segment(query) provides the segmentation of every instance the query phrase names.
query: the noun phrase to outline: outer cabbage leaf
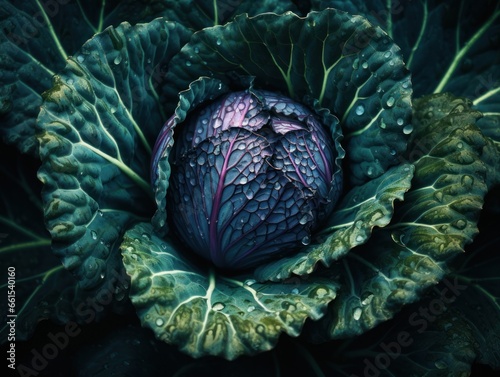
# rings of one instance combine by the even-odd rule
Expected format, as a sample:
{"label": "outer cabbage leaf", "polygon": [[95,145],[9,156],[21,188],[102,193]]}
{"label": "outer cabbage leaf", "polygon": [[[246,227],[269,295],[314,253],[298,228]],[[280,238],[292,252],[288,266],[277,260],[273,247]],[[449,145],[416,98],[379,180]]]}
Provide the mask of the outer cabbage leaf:
{"label": "outer cabbage leaf", "polygon": [[[15,269],[15,306],[11,312],[6,299],[1,305],[0,312],[15,315],[16,326],[15,331],[16,340],[26,340],[32,335],[37,325],[41,320],[50,319],[58,323],[64,323],[71,319],[76,322],[90,322],[99,316],[98,312],[93,312],[92,319],[88,315],[87,299],[94,300],[85,291],[77,287],[77,282],[71,274],[63,268],[58,258],[52,254],[50,249],[51,239],[44,225],[42,204],[39,195],[41,184],[36,178],[36,173],[39,163],[30,157],[21,155],[16,149],[1,144],[0,178],[2,182],[2,199],[0,205],[0,268],[7,273],[9,267]],[[0,343],[6,342],[10,328],[6,320],[0,328]],[[1,294],[7,297],[8,286],[6,278],[0,288]]]}
{"label": "outer cabbage leaf", "polygon": [[130,297],[144,326],[150,327],[161,340],[178,345],[181,350],[195,357],[206,355],[215,355],[233,359],[243,354],[253,354],[271,349],[282,333],[298,337],[306,318],[318,319],[323,315],[327,304],[335,298],[338,285],[330,278],[316,275],[294,286],[284,283],[257,284],[250,276],[223,277],[212,271],[202,270],[179,250],[183,248],[167,239],[161,239],[154,235],[152,225],[142,223],[127,231],[122,246],[123,259],[127,272],[131,278]]}
{"label": "outer cabbage leaf", "polygon": [[345,139],[344,148],[348,150],[349,170],[346,174],[354,185],[363,183],[381,175],[392,165],[397,165],[406,147],[406,139],[412,128],[409,124],[411,113],[410,107],[411,85],[408,72],[404,67],[400,51],[382,30],[373,26],[360,16],[351,16],[343,12],[330,9],[322,12],[313,12],[303,19],[290,12],[284,15],[264,14],[250,18],[245,15],[237,16],[234,21],[220,27],[204,29],[194,34],[191,40],[172,61],[164,91],[167,98],[171,98],[181,91],[187,89],[191,82],[202,76],[214,77],[230,85],[236,75],[246,75],[255,76],[255,87],[284,92],[287,96],[300,102],[309,97],[318,101],[318,106],[329,110],[340,119]]}
{"label": "outer cabbage leaf", "polygon": [[161,68],[186,40],[189,34],[182,26],[160,18],[148,24],[139,24],[133,27],[125,23],[116,28],[111,27],[87,42],[75,56],[68,59],[68,64],[61,74],[54,78],[54,88],[44,93],[44,102],[38,119],[41,165],[39,177],[45,185],[42,194],[46,222],[53,240],[53,250],[62,259],[64,266],[75,274],[84,289],[109,291],[109,283],[114,287],[113,292],[118,301],[123,300],[127,285],[114,275],[124,274],[118,250],[121,235],[128,225],[142,218],[149,218],[153,204],[148,178],[151,147],[162,123],[161,109],[155,89],[162,75]]}
{"label": "outer cabbage leaf", "polygon": [[370,0],[366,1],[356,0],[345,1],[333,0],[312,0],[312,10],[320,10],[330,6],[364,16],[387,32],[401,49],[408,68],[412,73],[413,88],[417,96],[441,92],[450,92],[455,95],[469,98],[477,109],[483,112],[484,117],[477,123],[485,135],[493,139],[499,149],[500,137],[500,41],[498,37],[500,31],[500,4],[494,0],[482,1],[479,6],[475,0],[446,1],[430,0],[417,1],[403,0]]}
{"label": "outer cabbage leaf", "polygon": [[[309,348],[315,362],[326,375],[354,376],[398,376],[409,375],[433,377],[470,375],[475,376],[495,375],[493,370],[498,371],[500,367],[498,335],[500,314],[500,298],[498,270],[500,263],[498,252],[499,237],[497,224],[500,217],[484,210],[481,214],[479,225],[480,233],[462,255],[458,256],[451,265],[452,270],[441,282],[426,293],[419,302],[408,306],[392,320],[382,324],[369,332],[351,339],[331,343]],[[485,209],[495,202],[486,200]],[[498,189],[494,194],[498,195]]]}
{"label": "outer cabbage leaf", "polygon": [[397,206],[391,224],[375,231],[369,241],[362,248],[351,250],[338,266],[333,266],[343,278],[341,283],[344,288],[328,313],[310,332],[314,339],[342,338],[359,334],[392,317],[403,305],[416,301],[425,289],[437,283],[443,278],[450,260],[463,252],[466,244],[471,242],[477,231],[477,222],[487,189],[487,167],[482,161],[488,142],[475,124],[481,113],[470,109],[466,100],[455,98],[449,95],[435,95],[415,101],[414,130],[407,158],[415,163],[415,173],[411,189],[405,196],[404,202]]}
{"label": "outer cabbage leaf", "polygon": [[[50,88],[52,76],[65,67],[67,58],[78,50],[87,39],[100,32],[108,25],[126,20],[132,23],[152,19],[152,11],[146,7],[142,13],[130,13],[124,18],[117,17],[135,1],[98,1],[86,2],[77,0],[49,1],[28,0],[23,2],[8,0],[1,0],[0,5],[0,116],[1,124],[0,135],[8,144],[15,144],[23,153],[38,154],[35,133],[35,122],[42,100],[41,93]],[[155,18],[162,14],[154,14]]]}

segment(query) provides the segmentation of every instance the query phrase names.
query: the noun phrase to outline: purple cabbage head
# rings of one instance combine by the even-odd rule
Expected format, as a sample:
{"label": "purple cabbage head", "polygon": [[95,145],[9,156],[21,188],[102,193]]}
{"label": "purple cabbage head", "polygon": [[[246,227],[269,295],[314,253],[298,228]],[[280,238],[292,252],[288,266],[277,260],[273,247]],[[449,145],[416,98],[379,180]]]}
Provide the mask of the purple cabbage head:
{"label": "purple cabbage head", "polygon": [[[339,196],[342,184],[342,172],[335,162],[338,154],[328,130],[310,109],[283,96],[266,91],[246,90],[225,95],[192,111],[181,126],[176,128],[175,142],[169,156],[171,171],[166,201],[168,216],[180,240],[196,253],[212,262],[218,267],[229,269],[243,269],[253,267],[265,260],[281,257],[310,243],[313,233],[332,211]],[[172,135],[173,116],[160,132],[153,156],[152,171],[156,169],[158,156],[165,152],[167,135]]]}

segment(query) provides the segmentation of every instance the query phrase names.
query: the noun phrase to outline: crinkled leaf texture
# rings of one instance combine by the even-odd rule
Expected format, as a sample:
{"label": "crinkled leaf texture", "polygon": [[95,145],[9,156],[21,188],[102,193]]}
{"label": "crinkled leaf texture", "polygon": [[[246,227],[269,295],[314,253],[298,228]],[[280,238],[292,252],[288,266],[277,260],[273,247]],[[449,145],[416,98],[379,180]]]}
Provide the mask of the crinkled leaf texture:
{"label": "crinkled leaf texture", "polygon": [[[30,338],[39,322],[47,318],[61,325],[70,321],[81,323],[88,323],[99,317],[100,313],[89,309],[89,304],[95,300],[92,294],[78,287],[75,279],[61,264],[59,259],[51,253],[51,238],[44,226],[42,205],[39,195],[41,184],[35,177],[39,162],[27,155],[23,155],[12,146],[1,144],[0,177],[2,184],[2,199],[0,203],[0,268],[6,272],[9,267],[15,269],[15,288],[16,340],[26,340]],[[8,342],[10,325],[5,321],[0,327],[0,343]],[[6,297],[9,290],[6,279],[0,286],[0,293]],[[0,309],[1,313],[9,313],[6,299]]]}
{"label": "crinkled leaf texture", "polygon": [[215,355],[233,359],[243,354],[253,354],[273,348],[282,333],[298,337],[306,318],[318,319],[324,314],[327,304],[335,298],[338,286],[330,277],[314,276],[295,285],[284,283],[258,283],[249,276],[237,276],[228,278],[200,268],[182,253],[182,248],[168,240],[155,235],[150,224],[142,223],[127,231],[122,246],[123,259],[127,272],[131,278],[130,297],[144,326],[151,328],[159,339],[178,345],[181,350],[195,357],[206,355]]}
{"label": "crinkled leaf texture", "polygon": [[[329,9],[322,12],[313,12],[303,18],[290,13],[282,15],[265,14],[254,17],[239,16],[233,21],[221,27],[205,29],[194,34],[190,41],[172,60],[163,94],[168,98],[185,89],[199,76],[214,77],[229,86],[235,82],[235,78],[247,75],[255,76],[254,86],[280,91],[294,99],[308,103],[326,118],[336,116],[340,119],[344,138],[343,146],[348,152],[344,166],[344,175],[350,184],[346,191],[353,195],[341,203],[339,216],[331,219],[329,228],[322,233],[316,244],[328,240],[326,244],[308,256],[301,254],[282,264],[278,263],[258,271],[260,280],[276,280],[288,278],[291,273],[300,274],[310,273],[319,260],[328,265],[353,247],[366,241],[373,227],[386,225],[392,215],[393,200],[401,198],[409,188],[412,170],[410,166],[392,168],[401,164],[406,146],[406,141],[413,128],[410,123],[411,109],[411,84],[408,71],[404,67],[400,50],[381,29],[374,27],[360,16],[352,16],[340,11]],[[383,197],[377,208],[373,207],[375,199]],[[373,197],[373,188],[381,190]],[[383,189],[390,189],[386,196]],[[263,60],[271,63],[262,65]]]}
{"label": "crinkled leaf texture", "polygon": [[[413,1],[409,0],[393,1],[373,0],[312,0],[312,10],[318,10],[333,7],[355,14],[360,14],[387,32],[401,48],[407,67],[412,73],[413,88],[416,96],[442,92],[450,92],[457,96],[468,97],[476,108],[483,113],[483,117],[477,123],[483,133],[494,141],[496,146],[500,152],[500,47],[500,2],[493,0],[485,0],[478,5],[477,1],[471,0],[444,1],[434,0]],[[490,169],[496,169],[496,174],[492,177],[496,183],[500,182],[498,158]]]}
{"label": "crinkled leaf texture", "polygon": [[133,0],[88,2],[71,0],[59,1],[48,1],[28,0],[20,2],[15,0],[1,0],[0,5],[0,114],[1,120],[0,135],[8,144],[15,144],[23,153],[38,154],[38,147],[35,135],[35,121],[42,103],[41,93],[50,88],[52,77],[66,65],[67,58],[78,50],[85,41],[111,24],[116,25],[124,20],[133,23],[148,21],[163,15],[143,6],[142,12],[126,12],[137,2]]}
{"label": "crinkled leaf texture", "polygon": [[415,301],[420,298],[425,289],[438,283],[447,271],[449,262],[455,257],[463,253],[465,245],[471,242],[478,231],[477,224],[484,197],[487,192],[487,167],[482,160],[490,150],[486,147],[489,141],[475,124],[481,113],[470,108],[469,101],[446,94],[440,94],[416,100],[413,120],[415,127],[407,156],[409,161],[414,161],[415,173],[410,191],[405,195],[405,200],[396,207],[392,221],[387,227],[376,230],[366,244],[349,252],[342,262],[332,267],[342,278],[341,284],[344,288],[331,306],[327,315],[307,332],[313,339],[342,338],[357,335],[392,317],[404,305]]}
{"label": "crinkled leaf texture", "polygon": [[38,176],[44,184],[42,195],[46,223],[53,240],[53,250],[62,260],[64,266],[73,272],[83,287],[90,290],[111,290],[117,301],[123,300],[128,285],[116,277],[125,274],[118,248],[123,233],[131,223],[150,217],[152,206],[148,176],[151,147],[162,123],[161,109],[155,89],[163,74],[160,69],[184,43],[190,34],[182,26],[161,18],[148,23],[132,27],[126,22],[115,28],[110,27],[87,42],[75,56],[69,59],[66,68],[54,78],[54,88],[44,93],[44,102],[37,122],[42,164]]}

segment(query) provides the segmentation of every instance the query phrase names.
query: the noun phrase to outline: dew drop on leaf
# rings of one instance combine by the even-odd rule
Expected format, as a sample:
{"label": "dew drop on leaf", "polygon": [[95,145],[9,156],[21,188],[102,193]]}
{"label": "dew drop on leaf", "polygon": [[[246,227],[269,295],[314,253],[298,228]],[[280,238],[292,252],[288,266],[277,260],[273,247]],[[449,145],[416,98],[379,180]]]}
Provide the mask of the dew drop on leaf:
{"label": "dew drop on leaf", "polygon": [[358,307],[353,310],[353,319],[357,321],[361,318],[362,310],[360,307]]}
{"label": "dew drop on leaf", "polygon": [[365,109],[363,105],[358,105],[355,110],[355,113],[360,116],[364,114]]}
{"label": "dew drop on leaf", "polygon": [[403,133],[408,135],[409,134],[413,131],[413,126],[411,125],[406,125],[403,129]]}
{"label": "dew drop on leaf", "polygon": [[244,283],[246,286],[250,286],[256,283],[256,280],[254,279],[247,279]]}
{"label": "dew drop on leaf", "polygon": [[164,322],[165,321],[161,318],[157,318],[155,322],[156,325],[160,327],[161,326],[163,326]]}
{"label": "dew drop on leaf", "polygon": [[435,363],[436,368],[440,369],[444,369],[448,368],[448,364],[442,360],[437,360]]}
{"label": "dew drop on leaf", "polygon": [[224,303],[218,302],[216,303],[212,306],[212,310],[215,311],[220,311],[224,309],[225,307]]}

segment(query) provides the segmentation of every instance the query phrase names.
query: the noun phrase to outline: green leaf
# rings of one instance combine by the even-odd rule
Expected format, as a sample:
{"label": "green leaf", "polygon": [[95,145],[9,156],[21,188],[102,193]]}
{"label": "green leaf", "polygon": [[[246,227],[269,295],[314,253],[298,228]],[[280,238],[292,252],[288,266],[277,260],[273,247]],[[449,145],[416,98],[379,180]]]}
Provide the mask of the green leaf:
{"label": "green leaf", "polygon": [[[35,135],[35,122],[42,100],[41,93],[50,88],[52,76],[65,67],[67,58],[78,50],[87,39],[100,32],[108,25],[126,20],[133,23],[153,18],[147,12],[131,13],[122,19],[115,18],[136,1],[129,0],[118,2],[101,0],[96,2],[70,1],[51,1],[29,0],[21,2],[9,0],[0,0],[0,116],[1,122],[0,135],[8,144],[15,144],[23,153],[38,154],[38,147]],[[155,14],[155,18],[162,14]]]}
{"label": "green leaf", "polygon": [[126,22],[115,28],[110,27],[84,44],[79,52],[69,59],[66,68],[54,78],[54,87],[44,94],[44,102],[37,122],[42,164],[38,174],[44,185],[42,194],[46,224],[53,240],[53,250],[62,259],[64,266],[74,273],[83,288],[90,290],[108,289],[110,282],[116,285],[116,300],[123,300],[127,288],[125,283],[115,277],[124,273],[118,249],[122,234],[130,224],[151,216],[153,212],[153,204],[148,176],[151,147],[164,121],[161,115],[161,105],[155,90],[163,74],[161,68],[183,45],[190,34],[182,26],[160,18],[148,24],[139,24],[132,27]]}
{"label": "green leaf", "polygon": [[486,136],[491,137],[499,148],[500,136],[500,59],[498,37],[500,30],[500,6],[497,1],[485,0],[479,5],[475,0],[461,0],[453,2],[427,0],[415,1],[351,0],[347,1],[331,0],[312,0],[312,10],[319,10],[331,7],[367,17],[369,21],[385,30],[402,50],[407,67],[411,70],[414,91],[417,96],[442,92],[450,92],[457,96],[468,97],[484,116],[477,124]]}
{"label": "green leaf", "polygon": [[276,343],[280,334],[285,333],[292,336],[298,336],[306,319],[318,319],[323,315],[327,304],[335,298],[338,286],[327,277],[315,276],[292,285],[288,283],[275,283],[259,284],[249,276],[224,277],[212,271],[201,270],[185,255],[179,253],[179,247],[167,239],[161,239],[154,235],[151,225],[143,223],[137,225],[126,233],[122,247],[123,260],[127,271],[131,278],[130,297],[144,326],[151,328],[159,339],[178,345],[181,350],[195,357],[206,355],[215,355],[233,359],[243,354],[253,354],[271,349]]}
{"label": "green leaf", "polygon": [[255,76],[255,87],[282,92],[294,99],[301,101],[306,97],[319,100],[319,106],[326,108],[341,120],[349,164],[347,176],[354,185],[361,184],[381,175],[393,165],[398,165],[406,146],[406,140],[412,129],[410,123],[411,109],[410,98],[412,90],[408,71],[404,67],[400,50],[381,29],[372,26],[361,16],[352,16],[340,11],[329,9],[322,12],[313,12],[303,19],[292,13],[281,15],[267,13],[252,17],[244,15],[237,16],[234,21],[220,27],[206,28],[194,34],[191,40],[171,62],[164,91],[166,98],[172,98],[179,92],[188,88],[191,82],[202,76],[217,78],[230,85],[235,76]]}
{"label": "green leaf", "polygon": [[[42,205],[39,198],[40,182],[36,180],[36,173],[39,163],[28,156],[22,155],[12,147],[1,145],[0,178],[2,182],[2,199],[0,203],[0,268],[5,277],[0,286],[0,292],[5,299],[0,305],[0,312],[7,314],[16,315],[15,340],[26,340],[32,335],[40,320],[49,319],[62,324],[69,319],[77,321],[82,320],[75,309],[80,303],[85,302],[88,297],[82,290],[77,287],[77,282],[71,274],[65,270],[58,259],[51,253],[50,236],[44,227]],[[7,322],[10,317],[0,327],[0,342],[7,342],[10,328]],[[9,306],[8,296],[15,296],[14,306]],[[12,273],[9,280],[15,284],[13,289],[9,288],[8,271]],[[99,317],[99,313],[94,313],[94,318]]]}
{"label": "green leaf", "polygon": [[258,268],[255,273],[259,280],[282,280],[288,278],[293,274],[298,275],[303,275],[312,273],[320,262],[329,267],[332,262],[339,259],[353,248],[366,242],[370,237],[374,227],[383,227],[388,224],[393,214],[395,200],[403,200],[404,193],[409,190],[413,172],[413,166],[409,164],[403,164],[391,169],[383,175],[360,186],[353,187],[343,198],[328,221],[326,227],[316,235],[316,242],[302,249],[300,253],[288,258],[283,258],[277,261]]}
{"label": "green leaf", "polygon": [[466,100],[457,99],[449,95],[435,95],[415,101],[414,125],[415,129],[408,153],[409,159],[418,158],[415,162],[415,173],[411,189],[405,196],[405,200],[397,206],[390,224],[384,228],[376,229],[368,242],[361,248],[352,250],[342,262],[334,267],[343,278],[341,282],[344,288],[324,319],[312,330],[313,337],[324,338],[338,338],[357,335],[392,317],[404,305],[418,300],[425,289],[439,282],[446,272],[449,261],[464,252],[465,245],[471,242],[477,232],[477,221],[488,189],[486,184],[487,170],[481,159],[487,140],[475,125],[479,112],[470,109]]}

